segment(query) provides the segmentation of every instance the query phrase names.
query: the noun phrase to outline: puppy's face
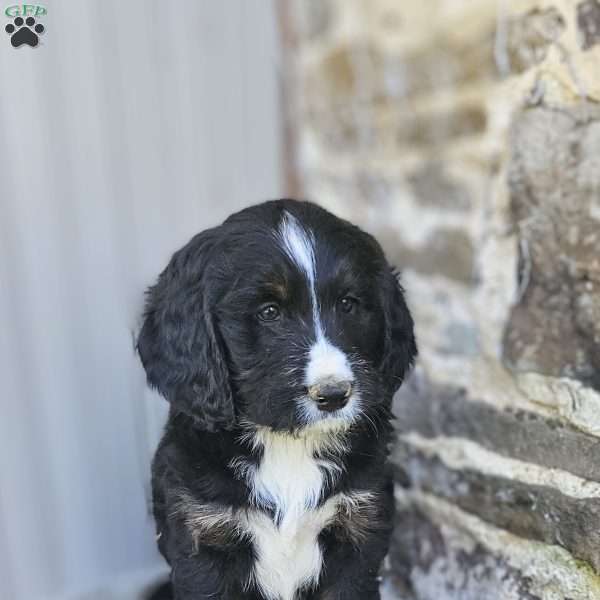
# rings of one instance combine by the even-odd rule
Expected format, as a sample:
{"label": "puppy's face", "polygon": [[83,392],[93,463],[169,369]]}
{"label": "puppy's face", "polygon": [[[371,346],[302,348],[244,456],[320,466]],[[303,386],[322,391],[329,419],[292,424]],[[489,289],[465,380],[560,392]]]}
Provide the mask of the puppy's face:
{"label": "puppy's face", "polygon": [[[344,426],[360,418],[373,420],[389,407],[392,392],[398,387],[416,352],[411,319],[398,284],[377,243],[364,232],[311,204],[280,200],[248,209],[231,217],[201,244],[198,237],[177,254],[151,293],[139,347],[150,380],[173,402],[211,429],[237,422],[293,431]],[[173,370],[192,362],[169,386],[153,377],[152,361],[164,361],[165,355]],[[186,341],[179,339],[175,320],[189,330]],[[169,367],[163,364],[160,370],[163,377]],[[159,331],[164,327],[171,328],[170,335]],[[176,358],[172,346],[180,346]],[[162,337],[160,344],[150,338]]]}

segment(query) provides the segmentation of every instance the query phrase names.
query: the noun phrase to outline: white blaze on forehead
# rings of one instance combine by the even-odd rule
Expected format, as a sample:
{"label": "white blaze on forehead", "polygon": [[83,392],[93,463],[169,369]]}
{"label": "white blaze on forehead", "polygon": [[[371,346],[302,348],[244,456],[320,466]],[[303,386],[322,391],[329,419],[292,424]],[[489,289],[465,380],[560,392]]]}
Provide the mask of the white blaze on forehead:
{"label": "white blaze on forehead", "polygon": [[316,265],[314,249],[314,236],[311,231],[304,228],[293,215],[285,211],[279,230],[282,246],[286,254],[300,269],[306,275],[310,293],[315,330],[318,338],[323,335],[320,319],[318,301],[316,293]]}
{"label": "white blaze on forehead", "polygon": [[309,359],[306,371],[306,385],[309,386],[326,379],[341,381],[352,381],[354,377],[346,355],[338,348],[329,342],[325,336],[320,317],[320,309],[316,291],[316,275],[315,242],[314,234],[308,229],[303,227],[295,217],[286,211],[279,228],[279,234],[282,247],[286,254],[299,268],[306,276],[311,298],[312,310],[316,336],[316,341],[310,350]]}
{"label": "white blaze on forehead", "polygon": [[279,228],[283,249],[291,260],[304,271],[310,282],[314,284],[315,276],[314,237],[311,232],[302,227],[296,218],[289,213],[285,212]]}

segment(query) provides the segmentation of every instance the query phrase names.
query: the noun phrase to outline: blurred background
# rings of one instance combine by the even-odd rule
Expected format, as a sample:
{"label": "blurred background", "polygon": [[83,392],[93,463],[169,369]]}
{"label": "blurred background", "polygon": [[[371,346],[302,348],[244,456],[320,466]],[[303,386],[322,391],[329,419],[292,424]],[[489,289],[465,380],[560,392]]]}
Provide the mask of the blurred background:
{"label": "blurred background", "polygon": [[398,440],[393,452],[397,484],[397,528],[384,572],[383,591],[388,600],[600,599],[600,394],[600,2],[596,0],[251,0],[154,2],[105,0],[46,0],[40,45],[13,47],[6,32],[0,46],[0,598],[14,600],[131,600],[167,570],[155,547],[149,503],[149,464],[165,418],[166,404],[147,388],[133,346],[145,290],[175,251],[193,235],[244,206],[286,194],[311,199],[375,234],[401,272],[416,322],[421,354],[417,369],[396,400]]}

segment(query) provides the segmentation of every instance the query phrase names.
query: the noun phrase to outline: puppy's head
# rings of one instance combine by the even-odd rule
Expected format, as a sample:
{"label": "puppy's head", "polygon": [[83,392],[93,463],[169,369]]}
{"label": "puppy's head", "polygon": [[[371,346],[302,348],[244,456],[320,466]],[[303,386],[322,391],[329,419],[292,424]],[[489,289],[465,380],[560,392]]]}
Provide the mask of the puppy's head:
{"label": "puppy's head", "polygon": [[294,431],[315,427],[341,427],[361,418],[370,419],[389,407],[391,398],[416,356],[413,322],[396,277],[375,240],[363,231],[310,203],[282,199],[248,208],[230,217],[222,226],[203,232],[178,251],[148,293],[145,320],[137,343],[149,382],[169,400],[174,411],[188,414],[204,429],[216,430],[242,423]]}

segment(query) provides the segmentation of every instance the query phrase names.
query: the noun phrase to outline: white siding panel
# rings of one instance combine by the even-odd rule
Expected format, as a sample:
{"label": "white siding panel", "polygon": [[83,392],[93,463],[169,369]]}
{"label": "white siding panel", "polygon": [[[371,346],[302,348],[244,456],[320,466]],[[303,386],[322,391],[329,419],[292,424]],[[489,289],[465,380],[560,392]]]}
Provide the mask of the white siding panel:
{"label": "white siding panel", "polygon": [[145,388],[143,373],[133,352],[132,331],[137,327],[145,286],[152,282],[172,252],[194,233],[217,222],[239,207],[281,194],[277,70],[279,58],[275,19],[272,2],[184,0],[174,2],[99,0],[47,0],[46,31],[38,48],[13,48],[3,30],[0,47],[0,599],[29,600],[89,597],[109,597],[109,591],[152,576],[162,564],[155,548],[153,526],[147,511],[149,461],[164,418],[165,405]]}

